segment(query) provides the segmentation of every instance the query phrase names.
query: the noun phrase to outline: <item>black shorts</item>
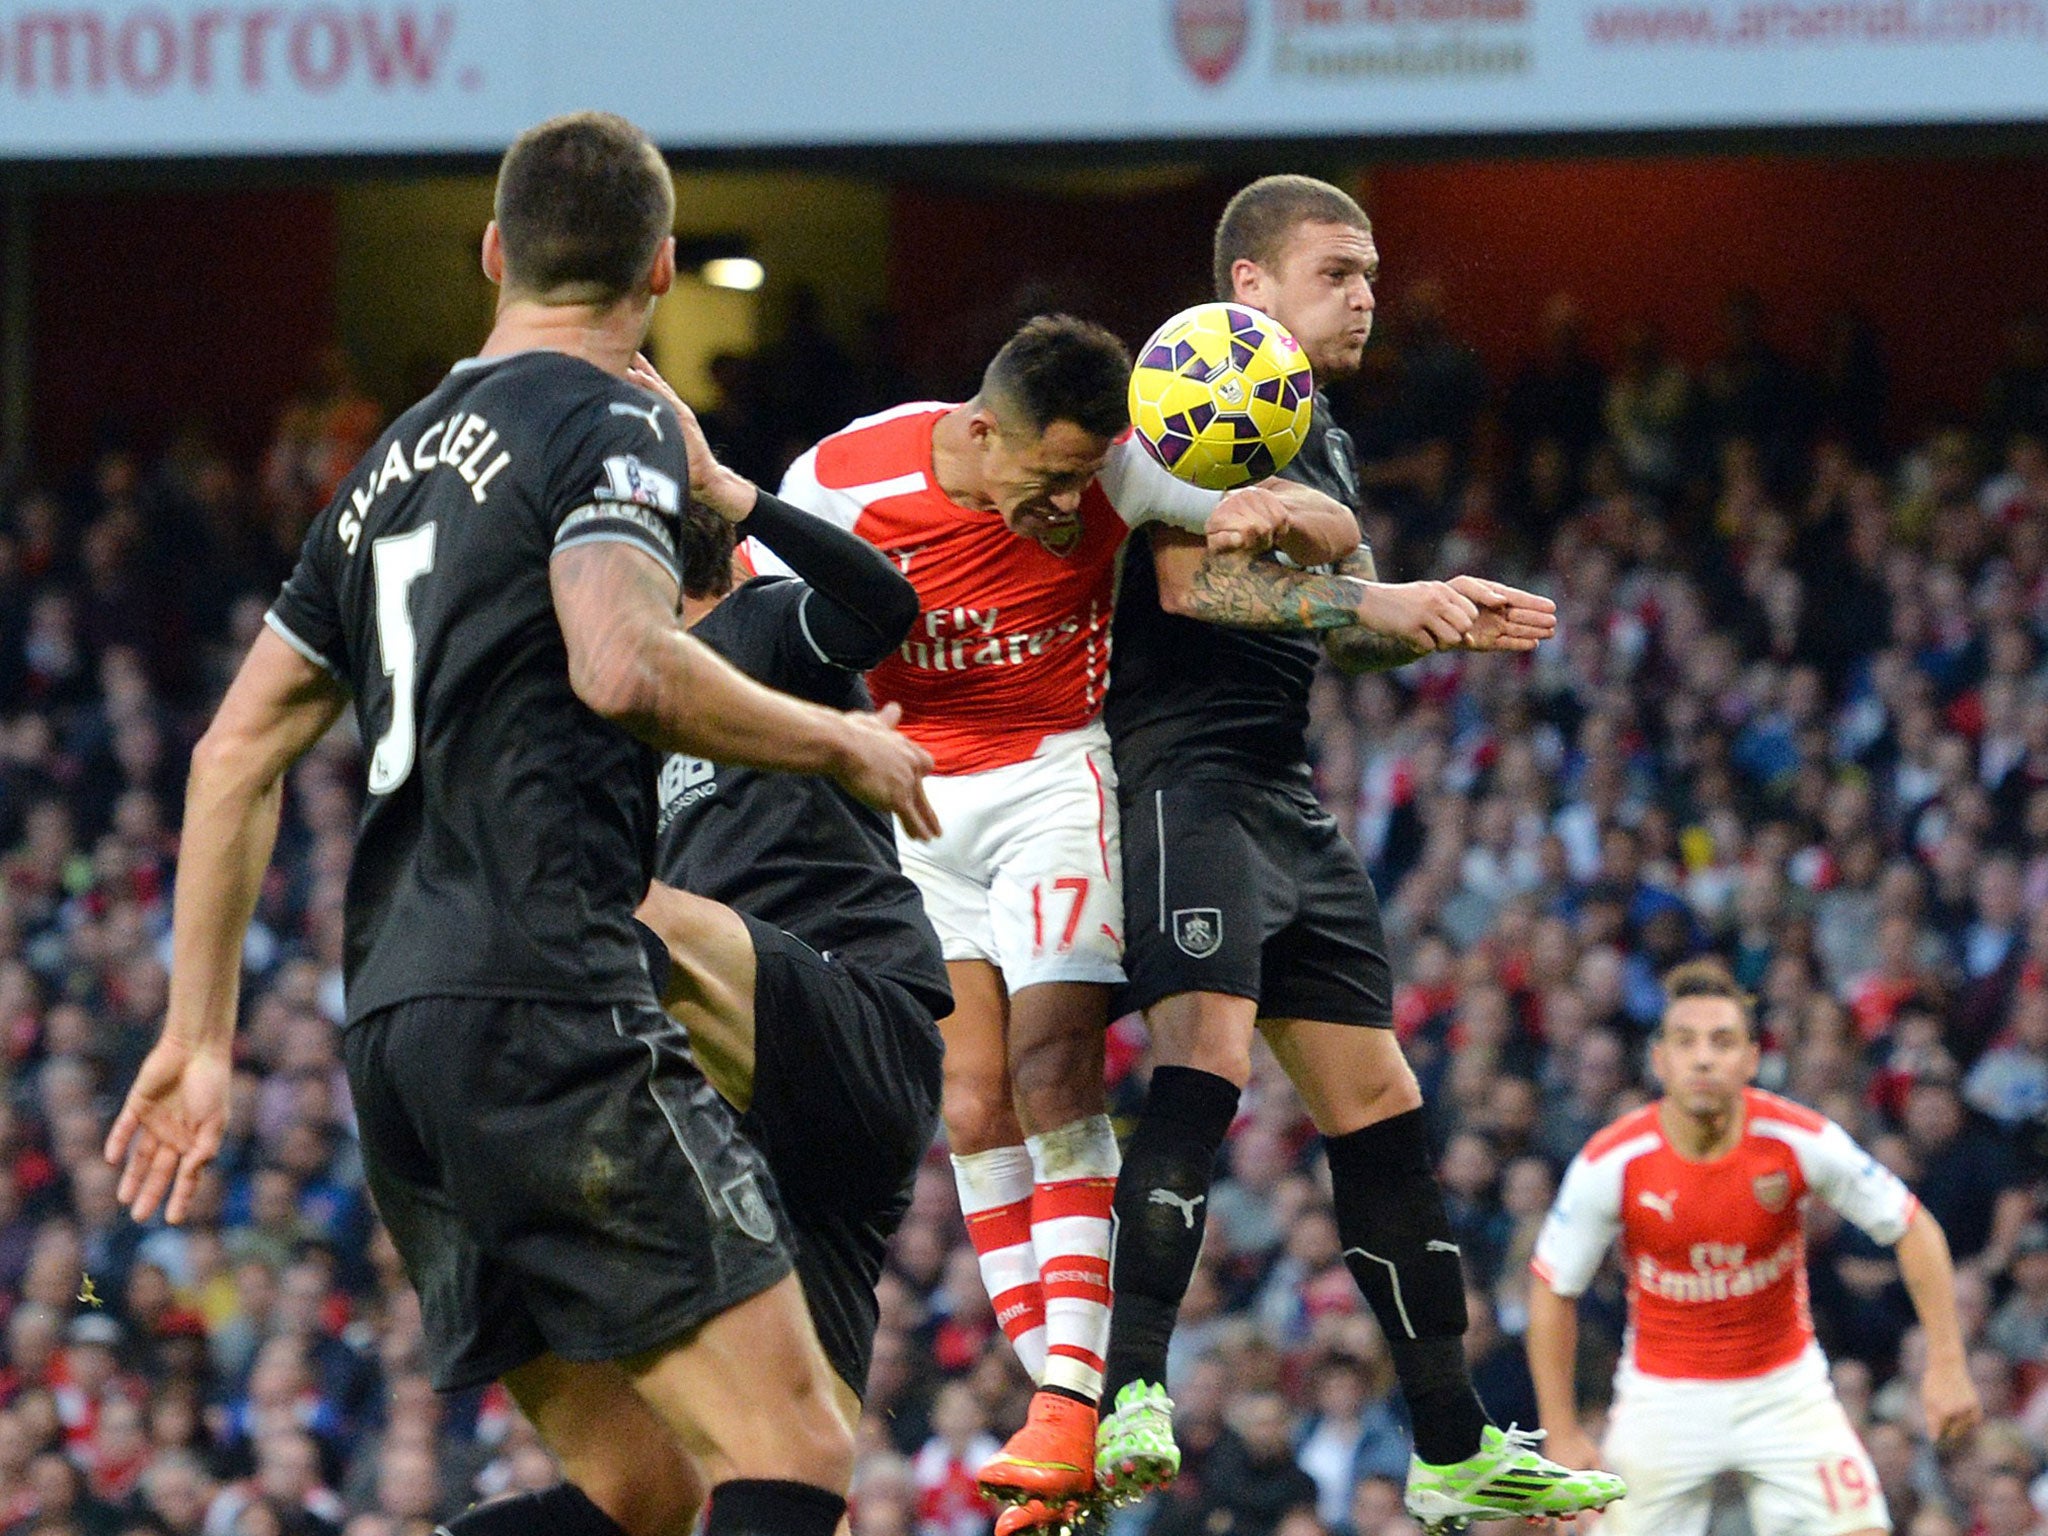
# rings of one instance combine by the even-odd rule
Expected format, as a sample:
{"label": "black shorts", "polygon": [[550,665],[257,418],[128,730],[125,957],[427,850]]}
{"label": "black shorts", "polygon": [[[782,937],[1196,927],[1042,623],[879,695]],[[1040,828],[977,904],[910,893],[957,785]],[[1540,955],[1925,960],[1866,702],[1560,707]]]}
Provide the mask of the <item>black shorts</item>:
{"label": "black shorts", "polygon": [[1215,778],[1125,789],[1121,799],[1123,864],[1125,869],[1127,1006],[1143,1009],[1180,992],[1212,992],[1252,998],[1262,1016],[1390,1028],[1392,981],[1377,897],[1354,850],[1307,787],[1263,785]]}
{"label": "black shorts", "polygon": [[827,1360],[857,1395],[863,1393],[879,1314],[875,1288],[883,1270],[888,1244],[909,1206],[915,1175],[937,1132],[943,1046],[929,1008],[905,988],[837,955],[823,956],[780,929],[746,916],[757,957],[753,1101],[740,1126],[765,1155],[781,1195],[800,1281]]}
{"label": "black shorts", "polygon": [[547,1351],[576,1362],[619,1358],[666,1344],[789,1274],[768,1168],[688,1055],[683,1031],[656,1008],[465,997],[415,999],[374,1013],[345,1031],[343,1045],[371,1193],[420,1297],[430,1376],[444,1392],[488,1382]]}

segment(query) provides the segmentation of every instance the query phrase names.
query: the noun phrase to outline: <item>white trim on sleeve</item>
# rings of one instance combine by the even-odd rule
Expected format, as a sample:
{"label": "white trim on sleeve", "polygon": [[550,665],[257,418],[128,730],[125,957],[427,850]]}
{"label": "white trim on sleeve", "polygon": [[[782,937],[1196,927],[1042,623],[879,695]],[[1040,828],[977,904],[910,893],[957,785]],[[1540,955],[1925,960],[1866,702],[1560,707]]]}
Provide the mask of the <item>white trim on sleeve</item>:
{"label": "white trim on sleeve", "polygon": [[294,631],[289,626],[272,608],[266,611],[264,618],[266,625],[297,653],[339,681],[346,681],[340,669]]}

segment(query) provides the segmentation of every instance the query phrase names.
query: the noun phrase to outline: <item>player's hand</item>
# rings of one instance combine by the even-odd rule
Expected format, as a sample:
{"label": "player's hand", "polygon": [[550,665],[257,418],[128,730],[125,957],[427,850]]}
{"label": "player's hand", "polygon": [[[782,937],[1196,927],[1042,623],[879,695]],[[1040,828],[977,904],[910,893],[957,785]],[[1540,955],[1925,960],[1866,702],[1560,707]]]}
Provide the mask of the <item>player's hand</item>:
{"label": "player's hand", "polygon": [[1527,652],[1557,633],[1556,605],[1551,599],[1478,577],[1463,575],[1451,578],[1448,584],[1474,604],[1478,615],[1460,646],[1474,652]]}
{"label": "player's hand", "polygon": [[1254,485],[1239,488],[1224,495],[1211,513],[1205,532],[1207,547],[1212,552],[1241,552],[1257,554],[1274,548],[1291,527],[1289,508],[1281,496],[1262,486]]}
{"label": "player's hand", "polygon": [[1421,581],[1395,584],[1369,583],[1358,607],[1359,624],[1363,628],[1403,642],[1425,654],[1463,645],[1478,619],[1478,605],[1448,582]]}
{"label": "player's hand", "polygon": [[162,1203],[167,1220],[176,1225],[187,1214],[200,1171],[217,1155],[222,1141],[232,1072],[230,1047],[224,1040],[218,1048],[196,1047],[167,1033],[148,1054],[106,1140],[104,1154],[110,1164],[122,1170],[116,1196],[138,1222],[148,1220]]}
{"label": "player's hand", "polygon": [[1983,1416],[1981,1401],[1961,1359],[1938,1363],[1930,1360],[1923,1373],[1921,1395],[1924,1424],[1929,1435],[1937,1444],[1948,1445],[1964,1439],[1981,1423]]}
{"label": "player's hand", "polygon": [[900,706],[892,702],[873,713],[854,711],[843,716],[853,729],[845,761],[834,777],[855,796],[875,808],[896,814],[913,840],[929,841],[941,831],[936,813],[926,796],[922,780],[935,764],[929,753],[894,728],[902,716]]}
{"label": "player's hand", "polygon": [[1542,1452],[1550,1459],[1572,1470],[1585,1470],[1600,1466],[1600,1457],[1597,1445],[1579,1426],[1574,1425],[1567,1429],[1551,1429],[1546,1435]]}
{"label": "player's hand", "polygon": [[697,417],[643,353],[637,353],[625,377],[669,406],[678,421],[687,457],[691,497],[727,521],[738,524],[751,513],[759,490],[752,482],[718,462]]}

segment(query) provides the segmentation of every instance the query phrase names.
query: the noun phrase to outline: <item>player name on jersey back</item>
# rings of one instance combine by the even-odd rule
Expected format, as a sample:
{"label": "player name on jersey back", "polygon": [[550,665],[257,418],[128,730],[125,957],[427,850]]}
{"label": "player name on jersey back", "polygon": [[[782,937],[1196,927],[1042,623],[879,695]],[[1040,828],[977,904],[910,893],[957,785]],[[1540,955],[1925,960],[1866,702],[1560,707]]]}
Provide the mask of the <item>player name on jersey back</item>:
{"label": "player name on jersey back", "polygon": [[1816,1194],[1882,1244],[1897,1242],[1918,1205],[1911,1193],[1832,1121],[1791,1101],[1752,1088],[1744,1093],[1744,1130],[1733,1150],[1708,1162],[1686,1159],[1669,1143],[1655,1103],[1624,1117],[1595,1135],[1573,1161],[1539,1236],[1531,1268],[1560,1296],[1582,1293],[1619,1233],[1628,1287],[1631,1361],[1645,1375],[1693,1379],[1726,1379],[1760,1375],[1796,1359],[1813,1341],[1806,1280],[1804,1200]]}
{"label": "player name on jersey back", "polygon": [[491,482],[513,462],[510,450],[501,450],[491,457],[501,435],[481,414],[462,409],[424,428],[410,444],[393,439],[377,468],[350,490],[348,504],[337,512],[336,533],[352,555],[356,550],[365,520],[376,500],[395,484],[402,485],[440,469],[451,469],[462,478],[479,506],[486,501]]}

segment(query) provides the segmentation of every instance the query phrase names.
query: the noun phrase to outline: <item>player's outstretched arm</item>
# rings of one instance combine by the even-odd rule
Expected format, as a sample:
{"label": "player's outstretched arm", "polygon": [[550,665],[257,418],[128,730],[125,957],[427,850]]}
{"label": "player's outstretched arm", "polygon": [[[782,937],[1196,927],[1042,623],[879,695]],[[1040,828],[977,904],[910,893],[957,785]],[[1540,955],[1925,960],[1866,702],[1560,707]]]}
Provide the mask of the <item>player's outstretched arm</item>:
{"label": "player's outstretched arm", "polygon": [[122,1171],[117,1194],[137,1220],[146,1220],[167,1197],[166,1217],[174,1223],[184,1219],[198,1174],[219,1149],[226,1110],[244,939],[275,842],[285,773],[334,724],[347,695],[333,678],[265,628],[254,644],[192,756],[173,909],[173,955],[167,1011],[160,1040],[145,1060],[106,1141],[105,1156]]}
{"label": "player's outstretched arm", "polygon": [[[1550,599],[1478,577],[1461,574],[1444,583],[1473,605],[1475,620],[1454,648],[1477,652],[1524,652],[1554,635],[1556,630],[1555,603]],[[1430,653],[1402,635],[1363,621],[1357,626],[1328,632],[1324,638],[1326,651],[1341,669],[1352,674],[1392,670]],[[1363,547],[1341,567],[1346,573],[1377,581],[1370,549]]]}
{"label": "player's outstretched arm", "polygon": [[846,670],[863,672],[877,665],[902,643],[920,616],[920,601],[915,587],[874,544],[762,491],[739,530],[777,555],[812,590],[804,600],[803,620],[806,640],[832,664]]}
{"label": "player's outstretched arm", "polygon": [[1956,1306],[1952,1257],[1940,1225],[1924,1207],[1917,1208],[1895,1249],[1903,1279],[1926,1338],[1927,1358],[1921,1389],[1923,1411],[1928,1435],[1938,1442],[1951,1442],[1970,1433],[1982,1419],[1982,1405],[1967,1370],[1967,1358]]}
{"label": "player's outstretched arm", "polygon": [[1546,1454],[1564,1466],[1582,1469],[1598,1465],[1598,1451],[1578,1419],[1575,1374],[1578,1334],[1575,1298],[1560,1297],[1539,1274],[1530,1275],[1529,1316],[1526,1337],[1527,1356],[1536,1393],[1541,1427],[1546,1431]]}
{"label": "player's outstretched arm", "polygon": [[1347,573],[1328,574],[1291,569],[1266,556],[1210,550],[1199,536],[1156,526],[1151,531],[1161,604],[1168,612],[1234,627],[1270,631],[1338,631],[1359,625],[1400,643],[1412,652],[1406,659],[1458,645],[1476,619],[1476,605],[1444,582],[1378,584]]}
{"label": "player's outstretched arm", "polygon": [[[1397,669],[1431,653],[1431,649],[1364,625],[1355,625],[1326,632],[1322,637],[1326,653],[1340,670],[1353,675]],[[1338,566],[1341,572],[1367,582],[1377,583],[1381,580],[1370,545],[1362,544]]]}
{"label": "player's outstretched arm", "polygon": [[872,715],[837,712],[776,692],[753,681],[682,631],[675,618],[676,583],[652,557],[621,541],[569,545],[552,556],[549,571],[555,609],[567,647],[571,685],[585,705],[663,752],[676,752],[758,768],[829,775],[871,806],[898,814],[912,837],[929,838],[939,829],[921,782],[933,765],[929,754],[894,730],[895,711]]}
{"label": "player's outstretched arm", "polygon": [[1554,636],[1557,628],[1556,605],[1552,599],[1480,577],[1461,575],[1450,578],[1448,584],[1470,600],[1478,613],[1461,647],[1476,652],[1504,651],[1517,652],[1531,651],[1541,642]]}

